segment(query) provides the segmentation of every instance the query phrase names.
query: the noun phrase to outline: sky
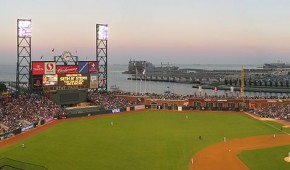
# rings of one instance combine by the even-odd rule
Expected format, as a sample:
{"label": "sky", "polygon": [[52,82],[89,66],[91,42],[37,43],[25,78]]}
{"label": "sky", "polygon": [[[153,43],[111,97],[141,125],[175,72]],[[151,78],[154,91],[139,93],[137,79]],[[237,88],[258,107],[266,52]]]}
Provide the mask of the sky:
{"label": "sky", "polygon": [[[75,55],[79,56],[79,60],[92,60],[96,58],[96,24],[108,24],[109,28],[108,51],[108,64],[127,64],[130,59],[149,61],[153,63],[168,62],[172,64],[260,64],[280,61],[290,63],[290,0],[0,0],[0,65],[11,64],[16,64],[17,58],[17,19],[32,19],[32,61],[40,60],[41,56],[46,60],[53,60],[53,55],[61,55],[63,51],[70,51]],[[51,49],[55,49],[53,54]]]}

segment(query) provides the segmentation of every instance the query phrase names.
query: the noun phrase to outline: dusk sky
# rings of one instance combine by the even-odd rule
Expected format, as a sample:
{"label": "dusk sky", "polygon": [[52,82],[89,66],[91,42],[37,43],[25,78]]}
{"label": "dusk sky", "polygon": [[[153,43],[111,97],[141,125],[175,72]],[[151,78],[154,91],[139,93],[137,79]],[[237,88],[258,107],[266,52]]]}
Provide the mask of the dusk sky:
{"label": "dusk sky", "polygon": [[[129,59],[146,60],[158,64],[165,61],[174,64],[258,64],[281,61],[290,63],[290,0],[45,0],[0,0],[0,9],[1,26],[0,33],[0,65],[7,64],[16,64],[17,38],[17,19],[32,19],[32,61],[39,60],[42,55],[45,60],[52,60],[54,55],[59,55],[64,51],[71,51],[74,55],[78,55],[81,60],[93,60],[95,56],[96,24],[109,24],[108,59],[108,64],[127,64]],[[52,51],[53,47],[55,51],[53,55]]]}

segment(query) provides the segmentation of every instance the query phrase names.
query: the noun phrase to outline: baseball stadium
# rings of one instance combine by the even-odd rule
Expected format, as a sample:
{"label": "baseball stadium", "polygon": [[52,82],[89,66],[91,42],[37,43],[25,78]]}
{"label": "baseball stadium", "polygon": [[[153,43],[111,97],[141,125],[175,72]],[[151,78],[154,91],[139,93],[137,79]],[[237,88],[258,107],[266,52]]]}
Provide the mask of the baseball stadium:
{"label": "baseball stadium", "polygon": [[[159,170],[172,169],[211,169],[250,169],[257,170],[290,169],[290,100],[289,96],[278,97],[274,98],[265,96],[253,97],[243,95],[244,83],[243,70],[241,74],[241,96],[201,95],[181,95],[170,93],[159,94],[151,93],[136,93],[120,91],[109,91],[107,86],[107,36],[108,26],[103,24],[96,24],[96,61],[79,61],[78,57],[67,50],[47,61],[31,61],[31,20],[18,20],[18,28],[26,31],[18,34],[18,54],[16,84],[8,84],[17,90],[13,92],[3,93],[0,97],[0,169],[100,169],[104,170],[119,169],[147,169]],[[28,43],[21,45],[23,39]]]}

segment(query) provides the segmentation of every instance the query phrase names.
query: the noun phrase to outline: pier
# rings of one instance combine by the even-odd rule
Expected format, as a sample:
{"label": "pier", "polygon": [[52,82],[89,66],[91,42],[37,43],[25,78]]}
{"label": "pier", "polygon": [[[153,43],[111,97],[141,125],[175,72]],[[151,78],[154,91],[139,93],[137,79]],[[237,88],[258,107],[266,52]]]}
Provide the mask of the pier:
{"label": "pier", "polygon": [[[226,80],[235,80],[240,79],[240,70],[211,70],[191,69],[179,69],[181,70],[159,72],[147,71],[146,70],[146,74],[131,74],[131,76],[127,79],[130,80],[154,81],[167,82],[188,83],[192,84],[193,83],[200,83],[204,82],[205,83],[220,82]],[[267,76],[268,75],[274,74],[278,71],[270,69],[269,69],[245,69],[245,79],[261,79]]]}

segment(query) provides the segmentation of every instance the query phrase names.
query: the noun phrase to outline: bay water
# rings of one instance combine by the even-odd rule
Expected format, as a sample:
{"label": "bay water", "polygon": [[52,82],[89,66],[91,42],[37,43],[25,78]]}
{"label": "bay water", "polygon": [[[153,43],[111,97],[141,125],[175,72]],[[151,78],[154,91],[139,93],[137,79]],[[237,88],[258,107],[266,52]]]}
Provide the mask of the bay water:
{"label": "bay water", "polygon": [[[183,95],[193,95],[194,93],[199,94],[198,88],[192,88],[192,84],[187,84],[171,82],[142,81],[128,80],[132,75],[126,74],[121,74],[128,69],[128,65],[116,64],[114,65],[108,65],[108,90],[110,90],[110,87],[115,85],[120,88],[120,90],[128,92],[151,93],[163,94],[165,90],[166,91],[170,91],[172,93]],[[201,69],[214,70],[241,70],[241,65],[235,64],[226,64],[222,65],[212,64],[184,64],[182,65],[175,65],[181,68]],[[0,65],[0,81],[9,81],[16,82],[16,65]],[[245,92],[245,96],[286,96],[290,95],[289,93],[276,93],[254,92]],[[263,65],[256,65],[244,65],[244,69],[261,68]],[[209,95],[213,95],[215,94],[214,90],[206,89],[202,89],[202,96],[205,92]],[[218,90],[217,94],[220,95],[230,94],[230,91]],[[230,95],[238,95],[239,92],[235,92]]]}

